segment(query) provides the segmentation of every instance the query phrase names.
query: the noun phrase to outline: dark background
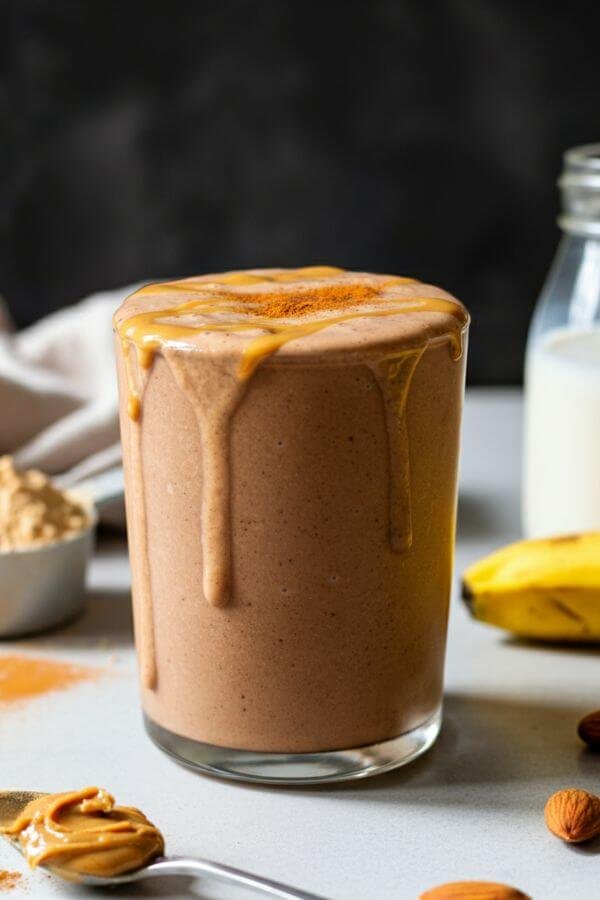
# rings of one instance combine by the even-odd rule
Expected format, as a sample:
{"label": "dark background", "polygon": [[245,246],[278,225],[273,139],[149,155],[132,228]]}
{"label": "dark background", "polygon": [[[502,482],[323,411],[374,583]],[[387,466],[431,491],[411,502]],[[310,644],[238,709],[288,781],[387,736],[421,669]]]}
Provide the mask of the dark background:
{"label": "dark background", "polygon": [[92,291],[142,279],[241,267],[325,263],[413,275],[442,284],[463,299],[473,312],[470,376],[473,383],[514,383],[520,380],[526,326],[558,238],[556,181],[564,148],[599,139],[600,3],[507,2],[503,0],[368,0],[313,4],[294,0],[129,2],[125,0],[0,0],[2,45],[0,207],[0,287],[19,326]]}

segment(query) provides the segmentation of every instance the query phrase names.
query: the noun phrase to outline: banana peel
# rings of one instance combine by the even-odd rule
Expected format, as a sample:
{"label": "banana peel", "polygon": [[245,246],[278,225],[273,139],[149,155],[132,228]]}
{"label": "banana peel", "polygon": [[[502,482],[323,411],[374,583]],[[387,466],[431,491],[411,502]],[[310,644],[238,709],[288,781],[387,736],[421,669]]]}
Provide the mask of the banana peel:
{"label": "banana peel", "polygon": [[589,532],[548,538],[521,541],[498,550],[466,569],[462,582],[462,596],[470,612],[475,619],[506,630],[520,637],[545,641],[580,642],[600,642],[600,532]]}

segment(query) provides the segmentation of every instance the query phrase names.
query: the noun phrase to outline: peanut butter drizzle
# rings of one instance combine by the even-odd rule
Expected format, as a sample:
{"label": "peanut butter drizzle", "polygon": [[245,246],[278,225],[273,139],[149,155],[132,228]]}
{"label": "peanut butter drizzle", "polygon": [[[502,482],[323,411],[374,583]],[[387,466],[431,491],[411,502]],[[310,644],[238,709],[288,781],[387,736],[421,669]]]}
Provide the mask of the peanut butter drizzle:
{"label": "peanut butter drizzle", "polygon": [[18,840],[30,866],[49,865],[57,869],[63,877],[76,880],[85,875],[111,877],[140,868],[164,852],[164,841],[160,832],[139,810],[129,807],[116,806],[113,797],[103,789],[91,787],[78,791],[49,795],[42,795],[28,804],[11,824],[0,829],[0,833]]}
{"label": "peanut butter drizzle", "polygon": [[234,363],[206,360],[199,375],[198,369],[187,365],[187,352],[178,348],[164,347],[163,352],[177,383],[191,401],[199,427],[203,465],[203,488],[201,504],[201,531],[203,566],[203,589],[206,600],[215,607],[227,604],[230,590],[231,552],[230,526],[229,424],[248,382],[237,377]]}
{"label": "peanut butter drizzle", "polygon": [[426,348],[422,347],[398,356],[370,362],[368,364],[377,381],[383,397],[386,420],[390,474],[390,498],[389,502],[390,542],[392,550],[399,553],[409,549],[412,543],[412,529],[409,444],[405,412],[407,400],[413,375]]}
{"label": "peanut butter drizzle", "polygon": [[[229,423],[243,395],[248,381],[261,363],[287,343],[355,319],[435,312],[451,316],[456,327],[443,337],[450,342],[453,359],[460,359],[468,316],[459,302],[439,297],[403,297],[393,290],[399,285],[416,283],[414,279],[391,276],[362,276],[325,266],[267,273],[235,272],[146,286],[135,295],[153,297],[182,292],[183,303],[167,308],[138,313],[122,321],[118,328],[126,364],[129,393],[128,413],[132,422],[132,457],[139,491],[143,490],[139,420],[144,382],[157,351],[161,351],[182,391],[190,398],[198,422],[204,467],[201,524],[204,596],[214,606],[224,606],[229,600],[231,559],[230,520]],[[362,361],[372,370],[384,398],[390,455],[390,545],[395,552],[403,552],[411,545],[409,460],[405,408],[412,376],[429,341],[376,360],[365,353]],[[191,338],[206,332],[249,333],[238,363],[203,354],[202,374],[188,364]],[[146,687],[155,687],[154,638],[149,564],[146,558],[139,580],[142,598],[142,676]],[[134,373],[130,349],[135,348],[137,379]],[[145,504],[140,496],[141,520],[145,519]],[[140,555],[147,558],[143,534]],[[283,285],[296,283],[293,292]],[[270,292],[268,284],[281,285]]]}
{"label": "peanut butter drizzle", "polygon": [[[146,370],[151,367],[155,351],[171,344],[187,341],[195,334],[210,332],[230,333],[259,330],[268,332],[252,339],[244,348],[238,375],[243,379],[251,376],[262,360],[290,341],[313,334],[327,327],[357,318],[388,316],[418,312],[440,312],[461,318],[462,308],[453,301],[433,297],[413,298],[390,304],[389,308],[373,310],[359,309],[366,304],[380,300],[385,288],[404,283],[413,283],[414,279],[390,277],[377,286],[339,282],[316,289],[300,289],[284,303],[280,292],[266,293],[232,293],[221,290],[221,285],[233,284],[243,286],[256,284],[254,275],[249,282],[243,281],[244,273],[235,273],[236,281],[190,279],[147,286],[137,292],[137,296],[170,293],[179,290],[198,295],[181,304],[168,309],[137,314],[124,322],[118,330],[126,350],[130,342],[135,345],[140,366]],[[314,267],[309,278],[302,274],[304,270],[294,271],[297,282],[346,274],[339,270]],[[136,420],[140,411],[139,393],[134,386],[130,363],[128,371],[130,395],[129,415]],[[355,307],[354,311],[305,322],[289,322],[313,314]],[[291,272],[270,277],[261,276],[262,282],[291,282]],[[223,316],[221,320],[198,323],[188,319],[198,314],[206,316]],[[461,351],[460,336],[451,335],[458,356]]]}
{"label": "peanut butter drizzle", "polygon": [[[138,655],[141,680],[146,687],[155,689],[157,680],[153,605],[147,531],[147,519],[142,466],[142,436],[140,427],[137,423],[129,430],[128,435],[132,473],[130,490],[135,496],[132,501],[139,511],[139,516],[127,516],[131,538],[140,551],[131,558],[131,572],[134,589],[141,599],[141,603],[134,607],[136,631],[139,628]],[[132,422],[138,423],[141,407],[140,397],[148,377],[149,370],[141,367],[139,356],[135,351],[134,346],[125,343],[123,347],[126,373],[129,384],[137,382],[140,386],[139,392],[129,392],[127,411]]]}

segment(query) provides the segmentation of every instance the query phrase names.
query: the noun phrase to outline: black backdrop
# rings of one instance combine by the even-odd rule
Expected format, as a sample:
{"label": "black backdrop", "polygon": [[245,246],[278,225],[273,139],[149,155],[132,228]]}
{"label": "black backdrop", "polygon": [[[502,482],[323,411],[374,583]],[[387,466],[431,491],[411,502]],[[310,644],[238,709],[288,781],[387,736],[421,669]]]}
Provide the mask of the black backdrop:
{"label": "black backdrop", "polygon": [[19,326],[91,291],[140,279],[248,266],[326,263],[413,275],[442,284],[466,301],[473,314],[470,375],[474,383],[519,382],[527,322],[558,239],[556,181],[564,148],[600,138],[598,114],[600,4],[495,0],[351,0],[314,4],[292,0],[146,0],[2,0],[0,287]]}

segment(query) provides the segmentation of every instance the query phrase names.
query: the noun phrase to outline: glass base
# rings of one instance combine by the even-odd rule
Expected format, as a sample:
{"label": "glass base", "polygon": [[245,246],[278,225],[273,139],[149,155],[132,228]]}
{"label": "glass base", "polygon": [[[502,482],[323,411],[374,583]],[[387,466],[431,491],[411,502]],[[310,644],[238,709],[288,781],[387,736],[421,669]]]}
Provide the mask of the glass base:
{"label": "glass base", "polygon": [[280,785],[306,785],[332,783],[368,777],[403,766],[419,757],[433,745],[441,729],[442,714],[441,706],[432,717],[415,729],[383,742],[350,749],[305,753],[278,753],[230,749],[203,743],[173,733],[144,716],[145,727],[152,740],[165,752],[187,767],[209,775],[246,782]]}

